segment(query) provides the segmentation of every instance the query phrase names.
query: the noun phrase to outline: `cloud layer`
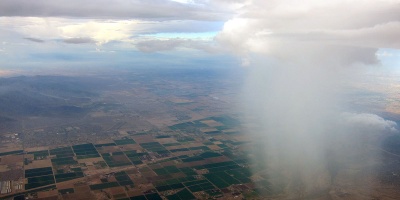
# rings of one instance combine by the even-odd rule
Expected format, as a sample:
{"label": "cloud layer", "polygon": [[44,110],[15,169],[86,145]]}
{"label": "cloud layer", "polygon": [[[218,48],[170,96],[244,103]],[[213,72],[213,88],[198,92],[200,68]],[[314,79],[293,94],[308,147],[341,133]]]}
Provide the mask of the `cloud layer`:
{"label": "cloud layer", "polygon": [[136,0],[132,1],[120,0],[116,0],[111,2],[106,0],[84,0],[78,1],[56,0],[50,2],[45,0],[28,1],[20,0],[4,0],[0,2],[0,13],[4,16],[21,16],[25,17],[29,16],[42,17],[71,17],[92,18],[115,19],[144,19],[167,20],[171,20],[175,19],[182,20],[226,20],[229,15],[227,10],[221,8],[217,9],[213,9],[213,7],[205,7],[201,5],[193,4],[186,4],[173,1],[157,0]]}
{"label": "cloud layer", "polygon": [[[136,0],[132,1],[120,0],[115,1],[95,0],[72,1],[58,0],[49,2],[42,0],[35,1],[9,0],[0,1],[0,64],[4,68],[11,68],[18,66],[28,69],[37,66],[67,66],[76,64],[73,59],[65,58],[75,58],[80,61],[92,59],[90,63],[97,63],[102,60],[101,65],[115,65],[115,62],[126,61],[133,58],[125,57],[127,51],[133,52],[142,51],[151,54],[159,52],[165,53],[169,52],[172,60],[182,55],[195,58],[195,54],[190,51],[198,51],[200,55],[205,52],[215,52],[215,44],[212,39],[213,35],[205,37],[206,33],[215,33],[221,29],[224,22],[235,14],[235,10],[243,4],[238,1],[233,3],[226,1],[211,1],[205,0],[187,1],[181,0],[177,1],[161,0]],[[93,52],[97,53],[118,55],[120,59],[112,62],[93,56]],[[182,33],[186,33],[185,39],[181,37]],[[165,38],[166,33],[170,36]]]}
{"label": "cloud layer", "polygon": [[[364,0],[350,1],[321,1],[309,0],[300,2],[287,0],[279,1],[270,1],[254,0],[242,10],[242,14],[228,21],[225,25],[223,30],[217,38],[222,43],[236,50],[236,53],[243,54],[251,52],[262,53],[278,57],[283,57],[287,54],[293,56],[292,52],[288,51],[288,48],[295,48],[294,51],[306,51],[314,47],[320,47],[326,49],[332,46],[339,46],[376,49],[379,48],[400,48],[400,42],[397,37],[400,33],[400,1],[394,0],[386,0],[370,1]],[[365,56],[355,57],[355,60],[361,61],[365,58],[367,60],[371,60],[371,55],[365,53]],[[310,54],[317,53],[310,50]],[[332,51],[332,53],[337,53],[337,51]]]}

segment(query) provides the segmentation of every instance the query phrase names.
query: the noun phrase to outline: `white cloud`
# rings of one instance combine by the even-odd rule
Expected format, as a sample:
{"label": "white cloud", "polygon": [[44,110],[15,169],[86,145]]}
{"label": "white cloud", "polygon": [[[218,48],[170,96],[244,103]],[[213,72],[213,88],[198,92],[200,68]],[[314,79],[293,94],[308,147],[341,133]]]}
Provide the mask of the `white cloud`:
{"label": "white cloud", "polygon": [[[254,0],[248,5],[242,8],[241,14],[225,23],[224,27],[220,34],[217,36],[217,40],[240,55],[248,53],[259,53],[279,57],[292,57],[293,53],[289,49],[307,54],[307,50],[315,48],[313,47],[326,49],[335,46],[378,49],[379,48],[395,48],[400,49],[400,41],[397,36],[400,35],[400,1],[396,0],[390,1],[383,0],[371,1],[364,0],[350,1],[338,0],[340,1],[320,1],[314,0],[298,1],[286,0],[274,1]],[[371,60],[371,53],[364,56],[367,60]],[[355,59],[363,61],[363,55]],[[332,55],[338,53],[333,50]],[[310,51],[310,55],[316,51]]]}
{"label": "white cloud", "polygon": [[102,21],[100,22],[96,21],[92,21],[76,24],[72,24],[59,27],[58,28],[61,37],[66,38],[91,38],[96,41],[98,45],[100,45],[112,41],[130,41],[131,33],[135,26],[139,22],[132,20],[124,20],[122,21]]}
{"label": "white cloud", "polygon": [[[15,37],[16,34],[23,38],[33,38],[37,41],[44,41],[55,40],[68,41],[65,43],[95,43],[99,46],[114,41],[130,44],[133,49],[132,44],[146,40],[154,40],[164,35],[171,39],[182,37],[190,37],[191,40],[212,40],[213,35],[219,26],[219,23],[194,21],[180,21],[174,20],[165,22],[134,20],[112,20],[90,19],[73,19],[48,17],[44,18],[38,17],[0,17],[0,27],[9,32],[8,36],[2,38],[10,40],[6,37]],[[80,42],[67,42],[78,38],[84,38],[89,39],[92,41]]]}
{"label": "white cloud", "polygon": [[393,121],[383,119],[383,118],[377,115],[368,113],[343,113],[342,116],[345,124],[350,127],[350,130],[355,131],[359,133],[371,133],[375,134],[388,133],[393,133],[398,132],[397,127],[397,123]]}

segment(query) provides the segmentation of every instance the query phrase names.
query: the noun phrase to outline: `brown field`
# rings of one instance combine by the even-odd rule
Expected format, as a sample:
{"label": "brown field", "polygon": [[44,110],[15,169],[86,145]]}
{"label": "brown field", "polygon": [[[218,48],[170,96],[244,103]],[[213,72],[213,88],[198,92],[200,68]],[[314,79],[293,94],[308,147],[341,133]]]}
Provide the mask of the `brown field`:
{"label": "brown field", "polygon": [[154,141],[154,140],[153,136],[149,135],[141,135],[137,136],[132,136],[132,137],[134,140],[135,141],[140,144],[141,143],[155,142]]}
{"label": "brown field", "polygon": [[191,142],[187,144],[186,143],[187,147],[196,147],[203,146],[205,145],[201,142]]}
{"label": "brown field", "polygon": [[[186,148],[185,145],[178,145],[174,146],[170,146],[164,147],[168,150],[171,150],[183,148]],[[179,152],[174,152],[177,153]]]}
{"label": "brown field", "polygon": [[214,150],[219,150],[222,148],[216,145],[207,145],[208,149],[209,147],[210,149],[216,151]]}
{"label": "brown field", "polygon": [[139,185],[141,186],[137,186],[139,187],[128,191],[127,192],[128,196],[138,196],[143,194],[141,188],[142,185]]}
{"label": "brown field", "polygon": [[96,148],[97,150],[100,154],[105,153],[117,152],[120,151],[119,147],[117,146],[103,146],[105,147],[100,147]]}
{"label": "brown field", "polygon": [[21,144],[17,144],[12,142],[8,143],[2,143],[0,147],[0,152],[8,152],[13,151],[20,150],[22,149],[22,145]]}
{"label": "brown field", "polygon": [[117,187],[109,188],[107,189],[113,196],[118,194],[125,193],[124,187],[120,186],[121,187]]}
{"label": "brown field", "polygon": [[49,191],[42,191],[37,193],[39,198],[46,198],[56,196],[57,198],[58,192],[57,190],[51,190]]}
{"label": "brown field", "polygon": [[112,160],[116,162],[122,162],[120,163],[125,162],[123,163],[127,162],[130,162],[128,158],[124,155],[114,155],[116,156],[112,156]]}
{"label": "brown field", "polygon": [[0,172],[6,172],[10,170],[11,169],[7,166],[9,165],[1,165],[0,163]]}
{"label": "brown field", "polygon": [[28,152],[40,151],[44,150],[48,150],[48,147],[46,146],[41,146],[37,147],[25,148],[25,151]]}
{"label": "brown field", "polygon": [[205,124],[209,126],[210,127],[224,126],[223,125],[223,124],[218,122],[214,120],[204,120],[200,121],[200,122]]}
{"label": "brown field", "polygon": [[74,188],[75,183],[81,180],[83,180],[83,178],[79,178],[81,179],[69,180],[71,181],[65,181],[60,183],[56,183],[56,184],[58,190],[63,189]]}
{"label": "brown field", "polygon": [[25,172],[21,169],[12,169],[4,172],[0,172],[0,181],[4,181],[11,180],[17,181],[23,179],[24,173]]}
{"label": "brown field", "polygon": [[208,127],[206,128],[201,128],[200,131],[205,132],[218,131],[218,129],[212,127]]}
{"label": "brown field", "polygon": [[138,144],[128,144],[126,145],[119,145],[121,151],[135,150],[139,150],[143,148]]}
{"label": "brown field", "polygon": [[130,175],[130,177],[133,181],[135,184],[143,184],[148,183],[147,179],[143,177],[139,177]]}
{"label": "brown field", "polygon": [[43,160],[33,160],[31,164],[30,162],[29,164],[24,166],[25,170],[27,169],[40,168],[47,167],[51,167],[52,165],[52,164],[50,159],[47,159]]}
{"label": "brown field", "polygon": [[206,160],[207,162],[214,163],[229,161],[231,160],[231,159],[225,156],[218,156],[220,157],[208,158]]}
{"label": "brown field", "polygon": [[104,139],[96,141],[94,144],[94,145],[98,144],[113,143],[115,142],[111,139],[109,137],[108,139]]}
{"label": "brown field", "polygon": [[190,151],[182,151],[180,152],[174,152],[173,155],[176,156],[189,155],[194,154]]}
{"label": "brown field", "polygon": [[177,143],[177,140],[176,139],[171,137],[172,138],[165,138],[155,139],[155,141],[159,142],[161,144],[176,143]]}
{"label": "brown field", "polygon": [[93,165],[93,163],[101,161],[104,161],[102,157],[97,157],[95,158],[90,158],[82,159],[78,159],[78,162],[81,163],[88,163],[92,165]]}
{"label": "brown field", "polygon": [[1,157],[0,164],[3,165],[14,165],[23,166],[23,162],[24,156],[22,155],[9,155]]}
{"label": "brown field", "polygon": [[176,165],[176,161],[169,161],[161,163],[161,166],[164,167],[168,166],[172,166]]}

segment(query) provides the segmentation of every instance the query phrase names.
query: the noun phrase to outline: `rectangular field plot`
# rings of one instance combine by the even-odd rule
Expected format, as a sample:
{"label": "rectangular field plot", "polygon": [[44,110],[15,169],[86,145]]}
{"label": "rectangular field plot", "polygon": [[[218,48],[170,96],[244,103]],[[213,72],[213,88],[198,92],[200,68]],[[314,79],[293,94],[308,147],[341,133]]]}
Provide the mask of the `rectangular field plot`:
{"label": "rectangular field plot", "polygon": [[170,190],[184,188],[185,186],[181,183],[174,183],[176,184],[165,185],[156,187],[156,189],[160,192]]}
{"label": "rectangular field plot", "polygon": [[55,177],[57,183],[66,181],[75,179],[79,178],[84,177],[83,172],[70,172],[68,173],[64,173],[56,174]]}
{"label": "rectangular field plot", "polygon": [[191,147],[188,149],[193,150],[201,150],[206,151],[211,150],[206,146],[199,146],[195,147]]}
{"label": "rectangular field plot", "polygon": [[154,193],[150,194],[146,194],[145,197],[149,200],[162,200],[162,199],[159,195],[158,193]]}
{"label": "rectangular field plot", "polygon": [[114,174],[117,181],[118,181],[119,185],[123,186],[128,185],[132,185],[134,184],[132,180],[130,178],[126,173],[125,171],[121,171],[123,172],[118,172]]}
{"label": "rectangular field plot", "polygon": [[194,141],[196,140],[192,137],[184,136],[186,137],[181,137],[177,139],[177,141],[182,143]]}
{"label": "rectangular field plot", "polygon": [[141,164],[143,163],[140,158],[141,157],[149,154],[145,153],[137,153],[136,150],[132,150],[130,151],[124,151],[124,153],[132,163],[136,165]]}
{"label": "rectangular field plot", "polygon": [[212,183],[216,186],[221,189],[221,188],[225,188],[231,185],[232,184],[230,184],[226,182],[222,179],[217,176],[214,175],[216,174],[205,174],[204,176]]}
{"label": "rectangular field plot", "polygon": [[57,158],[70,157],[72,157],[76,155],[73,152],[71,147],[59,147],[61,148],[51,149],[50,151],[50,155],[56,155]]}
{"label": "rectangular field plot", "polygon": [[195,125],[193,122],[186,122],[184,123],[176,124],[172,126],[169,126],[170,129],[175,130],[184,130],[189,129],[196,126]]}
{"label": "rectangular field plot", "polygon": [[240,122],[237,120],[229,116],[221,116],[217,117],[209,117],[213,120],[223,124],[226,126],[230,127],[231,126],[236,126],[240,125]]}
{"label": "rectangular field plot", "polygon": [[41,150],[43,151],[28,152],[28,154],[33,154],[34,156],[34,160],[38,160],[47,158],[49,155],[49,151],[47,150]]}
{"label": "rectangular field plot", "polygon": [[179,146],[182,144],[180,143],[166,143],[168,144],[164,144],[162,145],[166,147],[173,146]]}
{"label": "rectangular field plot", "polygon": [[1,151],[0,156],[10,155],[15,154],[22,154],[23,152],[23,150],[16,150],[16,151],[2,152]]}
{"label": "rectangular field plot", "polygon": [[72,157],[64,157],[62,158],[57,158],[51,159],[52,164],[57,166],[66,165],[74,165],[79,163]]}
{"label": "rectangular field plot", "polygon": [[184,189],[180,191],[175,194],[167,196],[167,199],[170,200],[187,200],[196,199],[195,197],[190,191],[185,188],[186,189]]}
{"label": "rectangular field plot", "polygon": [[108,188],[117,187],[120,185],[116,182],[108,182],[106,183],[102,183],[98,184],[90,185],[90,189],[93,190],[100,190]]}
{"label": "rectangular field plot", "polygon": [[175,173],[182,172],[175,166],[168,166],[163,168],[153,169],[153,171],[158,175],[165,175]]}
{"label": "rectangular field plot", "polygon": [[76,145],[72,146],[73,150],[75,153],[78,159],[92,158],[99,157],[101,157],[100,156],[96,149],[94,145],[90,143],[86,144],[84,144]]}
{"label": "rectangular field plot", "polygon": [[170,173],[177,173],[181,171],[177,168],[178,167],[171,165],[173,166],[167,166],[163,168],[165,169]]}
{"label": "rectangular field plot", "polygon": [[223,162],[210,164],[198,166],[195,166],[194,168],[199,170],[200,169],[208,169],[210,173],[216,172],[229,170],[241,168],[241,167],[234,162],[232,161],[225,161],[227,162]]}
{"label": "rectangular field plot", "polygon": [[221,154],[214,152],[210,151],[206,151],[208,152],[205,152],[199,155],[201,157],[205,159],[205,158],[209,158],[222,156]]}
{"label": "rectangular field plot", "polygon": [[205,191],[208,195],[213,196],[223,195],[221,194],[223,193],[219,190],[215,189],[213,189]]}
{"label": "rectangular field plot", "polygon": [[180,170],[181,171],[187,176],[197,175],[197,173],[192,169],[188,167],[184,168],[179,168]]}
{"label": "rectangular field plot", "polygon": [[139,195],[141,196],[134,196],[130,197],[130,200],[147,200],[145,196],[143,195]]}
{"label": "rectangular field plot", "polygon": [[74,193],[74,188],[70,188],[66,189],[61,189],[57,191],[61,194],[70,194]]}
{"label": "rectangular field plot", "polygon": [[106,143],[102,144],[96,144],[94,145],[96,148],[108,146],[116,146],[116,144],[114,143]]}
{"label": "rectangular field plot", "polygon": [[51,175],[53,174],[52,169],[51,167],[47,167],[43,168],[38,168],[25,170],[25,178],[36,177],[38,176]]}
{"label": "rectangular field plot", "polygon": [[124,138],[122,139],[114,140],[115,144],[120,145],[132,144],[136,144],[136,143],[133,139],[129,138]]}
{"label": "rectangular field plot", "polygon": [[148,151],[155,152],[168,152],[168,150],[163,146],[159,143],[157,142],[150,142],[148,143],[141,143],[140,146],[141,146]]}
{"label": "rectangular field plot", "polygon": [[205,180],[197,180],[186,182],[183,184],[187,187],[188,187],[201,184],[206,183],[210,183],[208,181],[204,179]]}
{"label": "rectangular field plot", "polygon": [[224,188],[229,186],[233,184],[238,184],[242,183],[228,174],[224,172],[220,172],[216,173],[212,173],[203,175],[211,182],[219,188]]}
{"label": "rectangular field plot", "polygon": [[202,120],[197,120],[192,122],[194,127],[201,128],[203,128],[210,127],[210,126],[202,122],[200,121]]}
{"label": "rectangular field plot", "polygon": [[208,190],[212,189],[216,189],[215,188],[208,180],[194,180],[196,181],[192,181],[184,183],[184,184],[190,191],[195,192]]}
{"label": "rectangular field plot", "polygon": [[24,185],[26,190],[30,189],[44,186],[48,185],[53,184],[55,183],[53,175],[44,175],[46,176],[41,176],[28,178],[28,183]]}
{"label": "rectangular field plot", "polygon": [[109,167],[116,167],[123,166],[132,165],[132,164],[129,159],[125,155],[123,152],[115,152],[111,154],[110,153],[106,153],[102,154],[102,156],[105,161]]}
{"label": "rectangular field plot", "polygon": [[217,173],[216,173],[211,174],[217,176],[226,182],[231,185],[234,184],[240,184],[240,181],[239,181],[228,174],[224,172],[219,172]]}
{"label": "rectangular field plot", "polygon": [[204,160],[205,159],[199,156],[191,156],[193,157],[187,157],[189,158],[180,159],[184,162],[191,162]]}
{"label": "rectangular field plot", "polygon": [[207,181],[207,182],[196,185],[194,185],[187,188],[192,192],[204,191],[212,189],[216,189],[211,183]]}
{"label": "rectangular field plot", "polygon": [[231,170],[225,171],[225,172],[234,178],[238,180],[242,183],[247,183],[251,182],[251,179],[249,177],[251,176],[251,172],[247,169],[233,169],[235,170]]}
{"label": "rectangular field plot", "polygon": [[185,148],[180,148],[171,150],[169,151],[172,153],[185,151],[189,151],[191,149]]}
{"label": "rectangular field plot", "polygon": [[212,131],[205,132],[203,133],[211,135],[214,134],[221,134],[222,132],[218,130],[219,131]]}

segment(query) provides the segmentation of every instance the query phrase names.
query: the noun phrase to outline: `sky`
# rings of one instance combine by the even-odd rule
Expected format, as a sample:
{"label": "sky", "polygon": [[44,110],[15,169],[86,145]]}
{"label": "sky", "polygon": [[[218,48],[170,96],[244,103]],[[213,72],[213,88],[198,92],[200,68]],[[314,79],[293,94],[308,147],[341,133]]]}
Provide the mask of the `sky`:
{"label": "sky", "polygon": [[[93,0],[71,1],[61,0],[47,1],[1,0],[0,5],[0,68],[3,74],[13,71],[26,70],[84,68],[131,66],[169,66],[180,65],[184,62],[186,66],[200,66],[190,60],[203,60],[203,66],[240,65],[247,66],[254,55],[266,55],[272,58],[282,58],[289,54],[296,56],[303,46],[319,45],[320,43],[336,45],[335,50],[323,50],[328,54],[352,54],[349,59],[356,58],[359,62],[377,63],[389,66],[399,66],[400,49],[399,0],[387,0],[369,1],[365,0],[349,1],[285,1],[239,0],[116,0],[111,2],[106,0]],[[297,47],[287,52],[288,45]],[[352,12],[342,12],[349,9]]]}

